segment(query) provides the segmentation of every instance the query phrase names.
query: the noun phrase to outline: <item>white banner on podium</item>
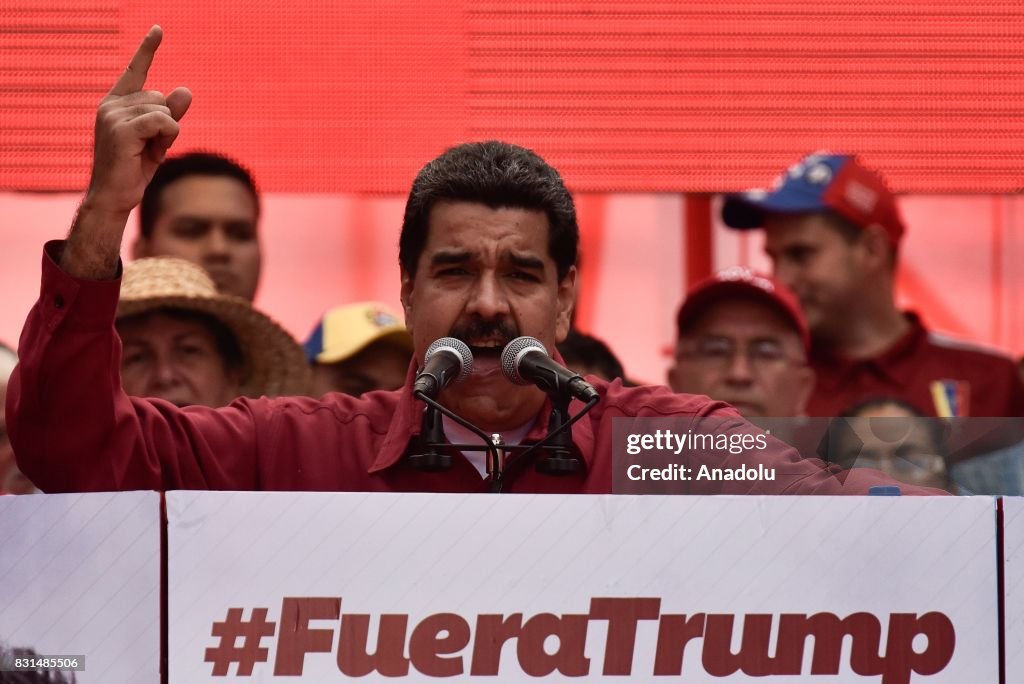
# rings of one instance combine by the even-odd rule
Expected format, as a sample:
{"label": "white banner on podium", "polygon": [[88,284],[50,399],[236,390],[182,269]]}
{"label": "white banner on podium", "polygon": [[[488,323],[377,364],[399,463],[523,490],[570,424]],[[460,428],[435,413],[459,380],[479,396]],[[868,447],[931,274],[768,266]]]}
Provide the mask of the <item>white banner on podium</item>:
{"label": "white banner on podium", "polygon": [[169,647],[171,684],[240,679],[256,682],[329,682],[357,676],[366,681],[480,680],[493,682],[578,681],[580,677],[617,681],[765,682],[997,683],[998,671],[994,501],[986,498],[818,497],[716,497],[258,493],[169,492]]}
{"label": "white banner on podium", "polygon": [[1002,497],[1004,529],[1004,569],[1006,662],[1006,682],[1024,682],[1024,497]]}
{"label": "white banner on podium", "polygon": [[0,497],[0,649],[30,649],[64,668],[76,661],[77,671],[63,673],[67,682],[73,674],[76,684],[126,682],[159,682],[160,651],[160,495],[154,492],[65,494]]}

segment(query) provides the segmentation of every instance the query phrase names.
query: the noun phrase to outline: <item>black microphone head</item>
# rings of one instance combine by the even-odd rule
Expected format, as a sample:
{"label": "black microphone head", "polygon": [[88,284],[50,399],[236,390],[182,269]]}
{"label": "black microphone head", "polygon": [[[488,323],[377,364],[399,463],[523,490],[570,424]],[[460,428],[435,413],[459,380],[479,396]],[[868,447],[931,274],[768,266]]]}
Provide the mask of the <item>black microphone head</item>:
{"label": "black microphone head", "polygon": [[453,353],[460,361],[460,370],[457,378],[451,381],[454,383],[463,380],[471,374],[473,369],[473,356],[471,350],[463,341],[453,337],[444,337],[436,340],[428,347],[424,355],[424,366],[433,355],[442,351],[447,351]]}
{"label": "black microphone head", "polygon": [[521,358],[529,352],[536,351],[548,356],[547,350],[539,340],[528,336],[522,336],[513,340],[506,345],[501,356],[503,374],[511,383],[522,385],[532,384],[530,380],[523,378],[518,370]]}

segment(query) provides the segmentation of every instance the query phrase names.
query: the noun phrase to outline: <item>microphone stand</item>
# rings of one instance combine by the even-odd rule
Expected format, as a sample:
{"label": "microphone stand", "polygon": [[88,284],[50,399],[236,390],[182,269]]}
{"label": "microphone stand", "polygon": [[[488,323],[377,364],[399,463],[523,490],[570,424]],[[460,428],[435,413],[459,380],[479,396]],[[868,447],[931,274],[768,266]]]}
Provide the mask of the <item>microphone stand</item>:
{"label": "microphone stand", "polygon": [[424,410],[421,425],[421,442],[426,450],[422,453],[409,455],[410,465],[415,469],[429,472],[446,471],[452,467],[452,457],[440,449],[445,440],[441,414],[434,406],[427,404]]}
{"label": "microphone stand", "polygon": [[549,417],[548,432],[542,448],[547,454],[536,462],[536,467],[539,472],[552,475],[567,475],[579,472],[582,468],[582,463],[572,455],[571,430],[561,428],[569,422],[569,408],[570,398],[566,395],[548,394],[552,403],[552,410]]}
{"label": "microphone stand", "polygon": [[[422,423],[420,442],[425,451],[409,455],[410,463],[414,468],[429,471],[449,470],[452,466],[451,456],[441,451],[447,447],[464,451],[487,451],[486,470],[491,482],[490,490],[493,494],[502,492],[506,472],[505,455],[509,452],[516,454],[513,465],[520,465],[526,462],[526,457],[538,449],[549,454],[536,463],[537,471],[551,475],[569,475],[579,472],[583,467],[582,462],[572,454],[571,426],[592,409],[600,401],[596,397],[590,400],[579,413],[569,418],[569,398],[551,394],[552,410],[549,418],[548,433],[543,440],[529,445],[514,445],[500,444],[500,435],[489,435],[465,419],[444,407],[424,393],[418,391],[413,394],[426,403]],[[445,442],[441,414],[445,415],[473,432],[482,439],[483,444],[449,444]]]}
{"label": "microphone stand", "polygon": [[[409,455],[410,463],[414,468],[429,471],[447,471],[453,466],[451,456],[440,450],[444,448],[453,448],[463,451],[487,450],[486,471],[491,481],[491,493],[500,493],[503,487],[504,463],[504,453],[498,449],[494,440],[501,440],[499,435],[490,436],[473,424],[441,405],[422,391],[415,391],[414,395],[426,404],[422,420],[420,442],[426,450],[422,453]],[[441,417],[442,413],[480,437],[485,444],[481,445],[446,444]]]}

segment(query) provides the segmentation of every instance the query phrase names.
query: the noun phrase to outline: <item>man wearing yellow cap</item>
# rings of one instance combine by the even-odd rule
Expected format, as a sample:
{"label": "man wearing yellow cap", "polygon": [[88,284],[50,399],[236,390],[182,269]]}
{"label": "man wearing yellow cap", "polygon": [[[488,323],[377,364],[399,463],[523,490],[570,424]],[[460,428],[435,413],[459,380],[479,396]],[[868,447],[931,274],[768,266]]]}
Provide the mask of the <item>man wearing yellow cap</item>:
{"label": "man wearing yellow cap", "polygon": [[396,390],[404,384],[412,355],[412,338],[396,314],[383,304],[372,302],[362,302],[332,309],[323,316],[303,345],[313,373],[311,396],[318,397],[331,391],[356,396],[376,390]]}

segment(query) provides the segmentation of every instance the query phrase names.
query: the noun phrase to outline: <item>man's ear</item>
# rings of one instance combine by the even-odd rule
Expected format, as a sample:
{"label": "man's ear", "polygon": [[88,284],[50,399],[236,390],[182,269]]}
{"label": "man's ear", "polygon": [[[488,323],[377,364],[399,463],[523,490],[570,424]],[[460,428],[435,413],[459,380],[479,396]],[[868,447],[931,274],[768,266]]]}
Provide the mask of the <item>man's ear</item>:
{"label": "man's ear", "polygon": [[863,233],[860,239],[866,259],[873,269],[891,270],[893,257],[893,246],[885,229],[878,225],[872,225],[863,229]]}
{"label": "man's ear", "polygon": [[680,360],[676,359],[666,372],[666,383],[669,388],[678,393],[682,392],[682,372],[679,366]]}
{"label": "man's ear", "polygon": [[557,344],[564,341],[571,327],[573,310],[576,299],[577,266],[572,266],[558,284],[555,337]]}
{"label": "man's ear", "polygon": [[412,299],[414,284],[414,278],[404,267],[400,267],[400,280],[401,284],[400,291],[400,298],[404,314],[406,327],[411,331],[412,309]]}

